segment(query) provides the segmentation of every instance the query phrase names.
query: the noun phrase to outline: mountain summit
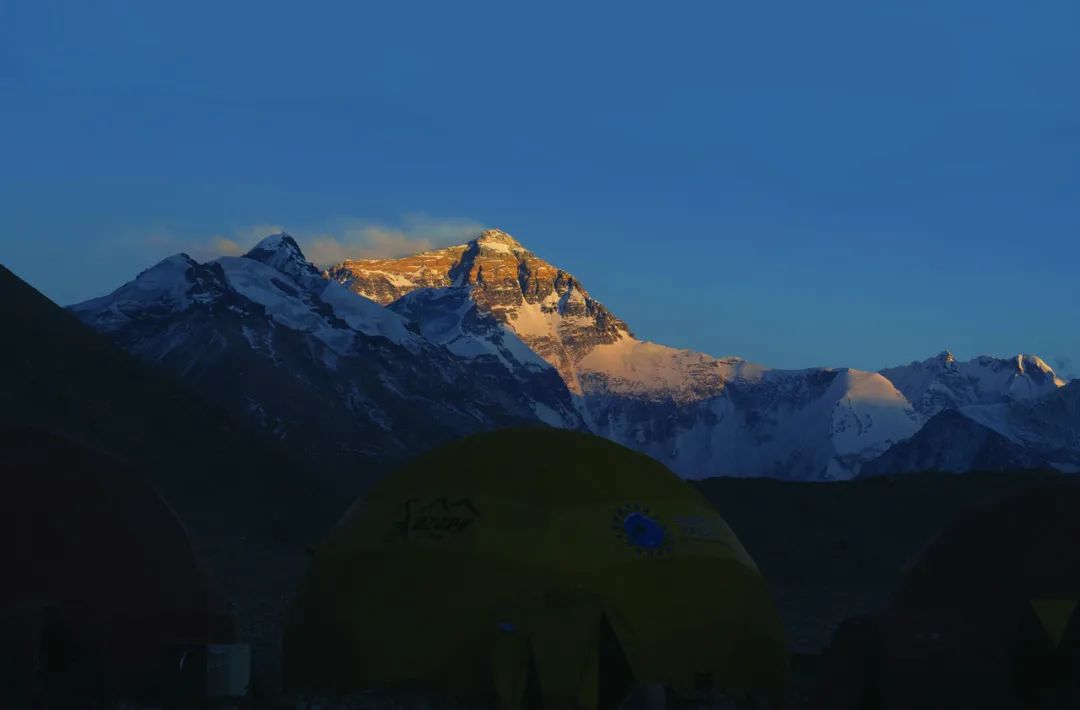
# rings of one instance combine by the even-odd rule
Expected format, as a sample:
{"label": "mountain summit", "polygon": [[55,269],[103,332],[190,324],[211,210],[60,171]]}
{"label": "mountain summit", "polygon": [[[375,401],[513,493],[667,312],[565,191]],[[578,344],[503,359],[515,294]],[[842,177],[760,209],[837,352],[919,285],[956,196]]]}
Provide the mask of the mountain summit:
{"label": "mountain summit", "polygon": [[[420,289],[443,288],[463,288],[462,297],[467,296],[482,313],[505,325],[535,352],[557,369],[572,392],[581,395],[582,389],[577,363],[597,345],[613,343],[625,336],[631,337],[626,324],[590,296],[574,276],[537,257],[506,232],[494,229],[485,231],[468,243],[397,259],[349,260],[326,271],[325,276],[374,301],[389,305]],[[417,315],[415,307],[403,302],[398,308]]]}
{"label": "mountain summit", "polygon": [[491,229],[483,231],[474,241],[479,247],[500,251],[510,250],[512,252],[526,252],[527,250],[509,234],[499,229]]}
{"label": "mountain summit", "polygon": [[322,273],[307,260],[299,245],[291,235],[283,232],[278,234],[271,235],[263,239],[244,255],[244,258],[260,262],[294,279],[299,283],[317,290],[323,290]]}
{"label": "mountain summit", "polygon": [[931,417],[946,409],[955,409],[975,405],[1001,404],[1013,400],[1035,399],[1049,394],[1066,384],[1047,363],[1036,355],[1023,354],[1008,358],[981,356],[965,362],[958,361],[950,352],[946,351],[936,357],[902,366],[881,370],[881,374],[894,383],[923,415]]}

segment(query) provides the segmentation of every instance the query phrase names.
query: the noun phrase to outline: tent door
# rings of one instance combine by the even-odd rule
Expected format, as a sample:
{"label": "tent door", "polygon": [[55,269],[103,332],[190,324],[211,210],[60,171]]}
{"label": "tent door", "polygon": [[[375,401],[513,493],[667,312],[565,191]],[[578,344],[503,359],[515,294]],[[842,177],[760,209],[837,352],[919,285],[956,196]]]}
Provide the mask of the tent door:
{"label": "tent door", "polygon": [[602,616],[598,647],[598,697],[597,710],[615,710],[623,703],[635,683],[633,672],[622,645],[611,626],[606,615]]}
{"label": "tent door", "polygon": [[521,701],[521,710],[543,710],[544,706],[540,682],[536,666],[535,657],[530,648],[527,674],[523,693]]}

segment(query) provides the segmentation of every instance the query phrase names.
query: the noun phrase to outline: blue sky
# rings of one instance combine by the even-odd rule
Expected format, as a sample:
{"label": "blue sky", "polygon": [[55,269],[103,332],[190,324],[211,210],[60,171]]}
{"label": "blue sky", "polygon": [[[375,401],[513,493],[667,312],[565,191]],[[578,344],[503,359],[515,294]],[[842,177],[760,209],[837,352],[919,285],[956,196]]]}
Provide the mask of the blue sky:
{"label": "blue sky", "polygon": [[248,243],[268,228],[285,227],[319,255],[387,253],[452,241],[483,225],[504,228],[541,256],[574,273],[644,339],[785,367],[842,366],[876,369],[952,349],[959,356],[1034,352],[1080,376],[1080,7],[1076,2],[574,3],[223,3],[67,2],[5,0],[0,7],[0,261],[64,305],[107,292],[164,256],[182,249],[204,257]]}

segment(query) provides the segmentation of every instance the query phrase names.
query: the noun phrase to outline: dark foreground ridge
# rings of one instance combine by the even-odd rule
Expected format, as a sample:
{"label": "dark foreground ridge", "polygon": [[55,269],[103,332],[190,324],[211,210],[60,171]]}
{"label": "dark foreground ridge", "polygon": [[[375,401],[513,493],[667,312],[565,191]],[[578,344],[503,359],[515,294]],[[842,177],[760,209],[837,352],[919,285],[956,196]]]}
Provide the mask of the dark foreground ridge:
{"label": "dark foreground ridge", "polygon": [[0,265],[0,331],[12,335],[0,352],[0,425],[37,428],[55,433],[125,462],[145,476],[171,507],[188,530],[199,552],[209,560],[235,609],[239,636],[255,644],[256,680],[272,687],[278,627],[292,588],[306,560],[305,548],[321,537],[330,521],[336,520],[356,491],[336,491],[290,460],[284,452],[233,423],[223,411],[198,397],[183,385],[131,357]]}

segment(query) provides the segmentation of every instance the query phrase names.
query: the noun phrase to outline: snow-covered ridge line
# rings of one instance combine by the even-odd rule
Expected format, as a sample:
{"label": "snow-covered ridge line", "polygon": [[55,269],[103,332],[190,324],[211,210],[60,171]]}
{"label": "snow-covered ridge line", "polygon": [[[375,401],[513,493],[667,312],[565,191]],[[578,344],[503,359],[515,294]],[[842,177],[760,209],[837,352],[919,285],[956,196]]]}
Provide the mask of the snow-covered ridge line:
{"label": "snow-covered ridge line", "polygon": [[1002,404],[1014,400],[1032,400],[1048,395],[1066,384],[1047,363],[1037,356],[1023,354],[1008,358],[980,356],[968,361],[959,361],[948,351],[944,351],[936,357],[902,366],[882,370],[881,374],[893,381],[925,416],[930,417],[943,410],[980,405]]}
{"label": "snow-covered ridge line", "polygon": [[[281,379],[266,386],[289,392],[288,381],[298,379],[304,388],[331,388],[319,397],[364,419],[369,431],[392,438],[404,433],[394,408],[427,408],[459,422],[533,421],[589,430],[660,459],[683,476],[756,475],[812,480],[849,478],[902,442],[912,440],[906,461],[980,461],[994,441],[988,430],[1036,456],[1010,454],[1012,460],[1046,460],[1080,466],[1080,421],[1075,394],[1038,356],[980,357],[961,363],[950,353],[874,373],[841,368],[778,370],[731,356],[723,358],[640,340],[572,275],[537,256],[502,230],[489,230],[467,243],[399,259],[351,260],[322,272],[307,261],[295,239],[286,234],[271,235],[242,257],[227,257],[200,264],[181,254],[164,260],[108,296],[72,307],[77,316],[120,339],[135,353],[163,361],[178,360],[182,377],[201,377],[207,357],[234,357],[248,349],[257,363],[270,362]],[[914,436],[943,410],[961,411],[966,419],[937,419],[933,446],[950,441],[949,429],[977,440],[946,457],[925,456]],[[251,401],[260,402],[259,420],[277,422],[275,431],[290,432],[290,401],[273,402],[269,391],[248,389],[235,393],[247,416],[254,417]],[[256,386],[224,380],[223,389]],[[429,391],[443,391],[441,402],[428,401]],[[348,450],[375,450],[352,442]]]}
{"label": "snow-covered ridge line", "polygon": [[[110,335],[122,347],[176,374],[231,411],[237,419],[295,447],[318,469],[364,470],[375,454],[391,459],[467,433],[503,426],[544,423],[576,429],[586,428],[557,372],[512,335],[473,343],[433,337],[429,322],[422,329],[402,315],[327,279],[304,256],[296,241],[286,233],[268,236],[242,257],[222,257],[201,264],[181,254],[164,260],[110,294],[69,309],[84,322]],[[447,313],[448,317],[481,321],[466,298],[465,307]]]}
{"label": "snow-covered ridge line", "polygon": [[[492,348],[499,333],[514,335],[559,372],[593,431],[655,456],[686,476],[765,473],[783,475],[782,468],[797,469],[795,477],[847,477],[856,474],[862,461],[915,432],[921,421],[911,404],[879,374],[834,370],[778,371],[734,357],[722,358],[638,340],[624,323],[589,295],[576,277],[539,258],[503,231],[492,229],[468,243],[394,260],[344,262],[326,274],[364,295],[376,294],[394,309],[407,302],[411,321],[422,328],[444,328],[446,315],[437,309],[426,312],[418,304],[445,302],[441,293],[465,294],[491,321],[482,331],[459,320],[453,341],[475,349],[486,339]],[[445,330],[439,337],[449,343]],[[406,273],[409,279],[391,278]]]}

